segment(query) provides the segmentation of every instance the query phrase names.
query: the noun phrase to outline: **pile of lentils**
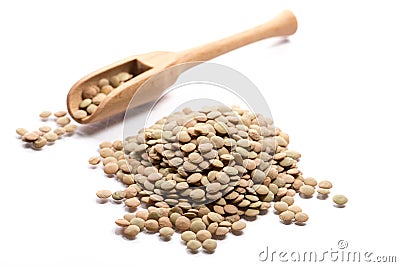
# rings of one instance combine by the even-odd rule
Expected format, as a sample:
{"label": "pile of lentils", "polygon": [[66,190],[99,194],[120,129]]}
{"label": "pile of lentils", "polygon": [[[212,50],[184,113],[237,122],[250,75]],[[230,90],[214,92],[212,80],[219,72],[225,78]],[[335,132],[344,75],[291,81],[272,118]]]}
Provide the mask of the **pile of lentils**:
{"label": "pile of lentils", "polygon": [[30,147],[36,150],[41,150],[45,145],[52,144],[60,138],[65,135],[70,135],[74,133],[78,127],[77,125],[71,123],[71,119],[67,115],[66,111],[61,110],[53,113],[49,111],[42,111],[39,115],[42,121],[47,121],[54,120],[57,126],[54,130],[48,124],[40,126],[37,130],[29,131],[24,128],[17,128],[16,131],[17,134],[21,139],[24,142]]}
{"label": "pile of lentils", "polygon": [[74,118],[78,119],[82,119],[90,115],[96,110],[98,106],[106,97],[109,94],[118,87],[124,83],[128,81],[134,77],[134,75],[127,72],[121,72],[114,76],[109,79],[105,78],[101,78],[97,83],[97,85],[92,85],[84,88],[82,92],[82,100],[79,106],[79,109],[73,113]]}
{"label": "pile of lentils", "polygon": [[[219,107],[205,107],[197,111],[186,108],[181,112],[176,112],[159,120],[151,127],[140,130],[138,135],[127,137],[124,141],[104,142],[100,144],[100,156],[91,157],[88,162],[92,165],[98,165],[102,160],[104,173],[121,181],[125,188],[114,192],[107,190],[100,190],[95,194],[104,202],[111,197],[115,203],[124,203],[131,211],[115,221],[127,238],[135,238],[141,231],[152,232],[159,232],[160,238],[168,240],[175,232],[179,232],[189,251],[195,252],[202,247],[206,252],[213,252],[217,246],[217,241],[229,233],[240,234],[247,224],[243,221],[265,213],[272,205],[282,223],[304,225],[309,218],[295,202],[296,193],[305,198],[311,198],[317,190],[319,197],[327,199],[333,184],[326,180],[318,182],[313,178],[304,176],[297,166],[301,153],[288,149],[289,135],[274,127],[271,120],[238,107],[217,106]],[[343,207],[348,200],[344,195],[337,195],[333,199],[337,207]]]}

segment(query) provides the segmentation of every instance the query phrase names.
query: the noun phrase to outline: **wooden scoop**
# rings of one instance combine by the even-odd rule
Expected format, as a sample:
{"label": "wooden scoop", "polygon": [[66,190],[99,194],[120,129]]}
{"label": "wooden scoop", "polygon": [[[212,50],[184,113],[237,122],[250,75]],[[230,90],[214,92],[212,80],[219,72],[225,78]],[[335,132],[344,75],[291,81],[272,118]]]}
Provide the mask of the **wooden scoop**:
{"label": "wooden scoop", "polygon": [[[158,73],[172,66],[183,63],[199,61],[206,61],[233,50],[254,42],[271,37],[284,36],[290,35],[295,33],[297,29],[297,19],[291,11],[286,10],[271,20],[261,25],[223,39],[190,49],[176,53],[172,52],[153,52],[140,55],[135,55],[112,64],[94,72],[84,77],[75,84],[70,90],[67,97],[67,105],[69,113],[77,122],[85,124],[95,122],[125,111],[128,107],[133,96],[141,85],[147,80]],[[105,78],[109,79],[121,72],[127,72],[133,74],[133,78],[122,84],[112,91],[99,105],[95,112],[88,116],[82,119],[75,119],[73,113],[79,109],[79,105],[82,100],[82,90],[88,86],[96,85],[101,78]],[[163,81],[169,85],[164,87],[163,84],[154,84],[155,89],[147,94],[140,94],[140,99],[136,99],[135,104],[129,107],[141,105],[155,99],[161,94],[164,89],[173,84],[171,81]]]}

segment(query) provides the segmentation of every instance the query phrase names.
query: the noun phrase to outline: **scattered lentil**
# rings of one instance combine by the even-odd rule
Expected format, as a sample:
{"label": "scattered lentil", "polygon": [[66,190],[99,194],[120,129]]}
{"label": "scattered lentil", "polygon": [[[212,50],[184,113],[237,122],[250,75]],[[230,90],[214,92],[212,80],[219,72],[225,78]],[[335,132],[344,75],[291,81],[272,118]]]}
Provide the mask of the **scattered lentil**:
{"label": "scattered lentil", "polygon": [[308,178],[304,178],[304,184],[307,185],[312,186],[312,187],[316,186],[318,182],[317,181],[315,178],[309,177]]}
{"label": "scattered lentil", "polygon": [[124,230],[124,234],[127,236],[132,237],[136,237],[140,232],[140,228],[136,225],[131,225],[127,226]]}
{"label": "scattered lentil", "polygon": [[63,110],[54,112],[54,116],[58,118],[66,116],[67,112],[65,111],[61,111]]}
{"label": "scattered lentil", "polygon": [[330,190],[328,189],[323,188],[319,188],[318,187],[317,192],[322,195],[326,195],[330,194]]}
{"label": "scattered lentil", "polygon": [[232,226],[231,225],[233,231],[240,231],[246,228],[246,223],[242,221],[237,221],[233,223]]}
{"label": "scattered lentil", "polygon": [[130,224],[130,222],[125,219],[117,219],[115,222],[118,226],[125,227],[129,226]]}
{"label": "scattered lentil", "polygon": [[211,239],[212,238],[212,234],[207,230],[199,230],[196,235],[197,239],[201,242],[203,242],[207,239]]}
{"label": "scattered lentil", "polygon": [[22,137],[23,136],[28,133],[28,130],[27,130],[23,128],[17,128],[16,131],[17,134]]}
{"label": "scattered lentil", "polygon": [[104,172],[107,174],[115,174],[118,170],[119,169],[118,164],[110,162],[111,163],[106,164],[104,167]]}
{"label": "scattered lentil", "polygon": [[301,193],[305,195],[306,196],[311,196],[313,195],[315,191],[314,187],[313,187],[309,185],[302,185],[299,190],[300,192]]}
{"label": "scattered lentil", "polygon": [[189,229],[191,225],[191,224],[190,220],[187,217],[183,216],[179,216],[175,221],[175,226],[179,231],[183,232]]}
{"label": "scattered lentil", "polygon": [[100,157],[96,156],[92,156],[94,157],[90,157],[88,161],[90,165],[96,165],[101,161]]}
{"label": "scattered lentil", "polygon": [[347,197],[343,195],[335,195],[333,198],[333,202],[338,205],[340,206],[345,205],[348,201]]}
{"label": "scattered lentil", "polygon": [[190,241],[191,240],[195,240],[196,238],[196,234],[194,232],[190,231],[184,231],[181,235],[181,239],[186,242]]}
{"label": "scattered lentil", "polygon": [[42,126],[38,129],[42,132],[45,133],[46,133],[51,131],[51,127],[50,127],[46,125]]}
{"label": "scattered lentil", "polygon": [[197,251],[202,245],[199,241],[195,240],[191,240],[187,242],[187,248],[191,250],[192,251]]}
{"label": "scattered lentil", "polygon": [[42,119],[46,119],[51,116],[52,113],[49,111],[44,111],[39,114],[39,115]]}
{"label": "scattered lentil", "polygon": [[217,247],[217,242],[215,240],[211,239],[207,239],[203,241],[202,245],[203,249],[208,250],[206,251],[211,251],[211,252],[215,250]]}
{"label": "scattered lentil", "polygon": [[300,212],[299,212],[295,214],[295,220],[300,223],[304,223],[304,222],[308,221],[309,217],[306,213]]}
{"label": "scattered lentil", "polygon": [[75,131],[77,131],[75,130],[79,127],[78,126],[73,124],[69,124],[65,126],[64,127],[64,128],[67,133],[71,133]]}
{"label": "scattered lentil", "polygon": [[318,185],[320,188],[327,189],[331,189],[332,187],[332,183],[330,181],[326,180],[321,180],[323,181],[320,181]]}
{"label": "scattered lentil", "polygon": [[158,231],[159,227],[158,222],[156,220],[152,219],[149,219],[145,221],[145,226],[146,230],[150,232],[154,232]]}
{"label": "scattered lentil", "polygon": [[136,218],[131,218],[130,223],[131,225],[135,225],[138,226],[141,231],[144,229],[145,225],[145,220],[142,219],[142,218],[134,217]]}
{"label": "scattered lentil", "polygon": [[43,147],[47,144],[47,142],[46,138],[42,137],[40,137],[32,143],[32,146],[37,149],[39,149]]}
{"label": "scattered lentil", "polygon": [[56,121],[56,123],[62,126],[65,126],[70,123],[71,120],[67,117],[58,117]]}
{"label": "scattered lentil", "polygon": [[49,142],[54,142],[58,139],[58,135],[57,134],[53,132],[49,132],[49,133],[44,134],[44,138]]}
{"label": "scattered lentil", "polygon": [[277,201],[274,205],[274,209],[279,212],[283,212],[288,210],[288,204],[286,202],[280,201],[278,203]]}
{"label": "scattered lentil", "polygon": [[163,227],[159,230],[160,236],[169,238],[170,237],[174,234],[174,230],[170,227]]}
{"label": "scattered lentil", "polygon": [[295,218],[295,214],[291,211],[287,210],[282,212],[279,214],[280,221],[281,220],[285,222],[288,222],[293,220]]}
{"label": "scattered lentil", "polygon": [[27,132],[29,133],[25,133],[22,137],[23,140],[28,142],[32,142],[37,140],[39,138],[39,134],[34,132]]}
{"label": "scattered lentil", "polygon": [[62,127],[58,127],[53,131],[56,135],[57,133],[57,136],[61,136],[65,134],[66,132],[66,130]]}
{"label": "scattered lentil", "polygon": [[97,197],[100,198],[104,199],[109,198],[112,194],[113,193],[109,190],[100,190],[96,192]]}

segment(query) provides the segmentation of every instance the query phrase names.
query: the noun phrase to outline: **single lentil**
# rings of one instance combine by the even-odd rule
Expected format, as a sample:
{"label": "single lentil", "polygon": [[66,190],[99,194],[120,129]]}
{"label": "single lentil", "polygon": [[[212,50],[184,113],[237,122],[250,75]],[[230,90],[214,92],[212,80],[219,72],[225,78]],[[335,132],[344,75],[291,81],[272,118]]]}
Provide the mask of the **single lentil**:
{"label": "single lentil", "polygon": [[46,119],[51,116],[52,113],[49,111],[42,111],[39,115],[42,119]]}
{"label": "single lentil", "polygon": [[333,198],[333,202],[338,205],[340,206],[345,205],[348,201],[347,197],[343,195],[335,195]]}
{"label": "single lentil", "polygon": [[197,251],[202,245],[199,241],[195,240],[191,240],[187,242],[187,248],[191,250],[192,251]]}
{"label": "single lentil", "polygon": [[97,197],[100,198],[104,199],[109,198],[112,194],[113,193],[109,190],[100,190],[96,192]]}
{"label": "single lentil", "polygon": [[134,225],[131,225],[127,226],[124,230],[124,234],[127,236],[132,237],[136,237],[140,232],[140,228],[138,226]]}
{"label": "single lentil", "polygon": [[211,239],[207,239],[203,241],[202,245],[203,249],[204,249],[211,252],[214,251],[217,247],[217,242],[215,240]]}
{"label": "single lentil", "polygon": [[304,222],[308,221],[309,217],[306,213],[300,212],[299,212],[295,214],[295,220],[300,223],[304,223]]}

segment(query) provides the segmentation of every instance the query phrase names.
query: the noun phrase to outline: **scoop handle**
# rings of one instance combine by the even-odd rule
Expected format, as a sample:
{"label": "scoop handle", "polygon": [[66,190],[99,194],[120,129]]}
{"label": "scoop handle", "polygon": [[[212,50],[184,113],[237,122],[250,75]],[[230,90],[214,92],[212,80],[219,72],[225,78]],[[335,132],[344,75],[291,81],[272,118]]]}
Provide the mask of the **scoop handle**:
{"label": "scoop handle", "polygon": [[218,56],[251,43],[259,41],[267,38],[281,36],[286,36],[294,34],[297,30],[297,20],[294,14],[290,10],[286,10],[277,15],[276,17],[265,23],[231,36],[203,45],[179,52],[177,59],[177,64],[196,61],[207,61]]}

